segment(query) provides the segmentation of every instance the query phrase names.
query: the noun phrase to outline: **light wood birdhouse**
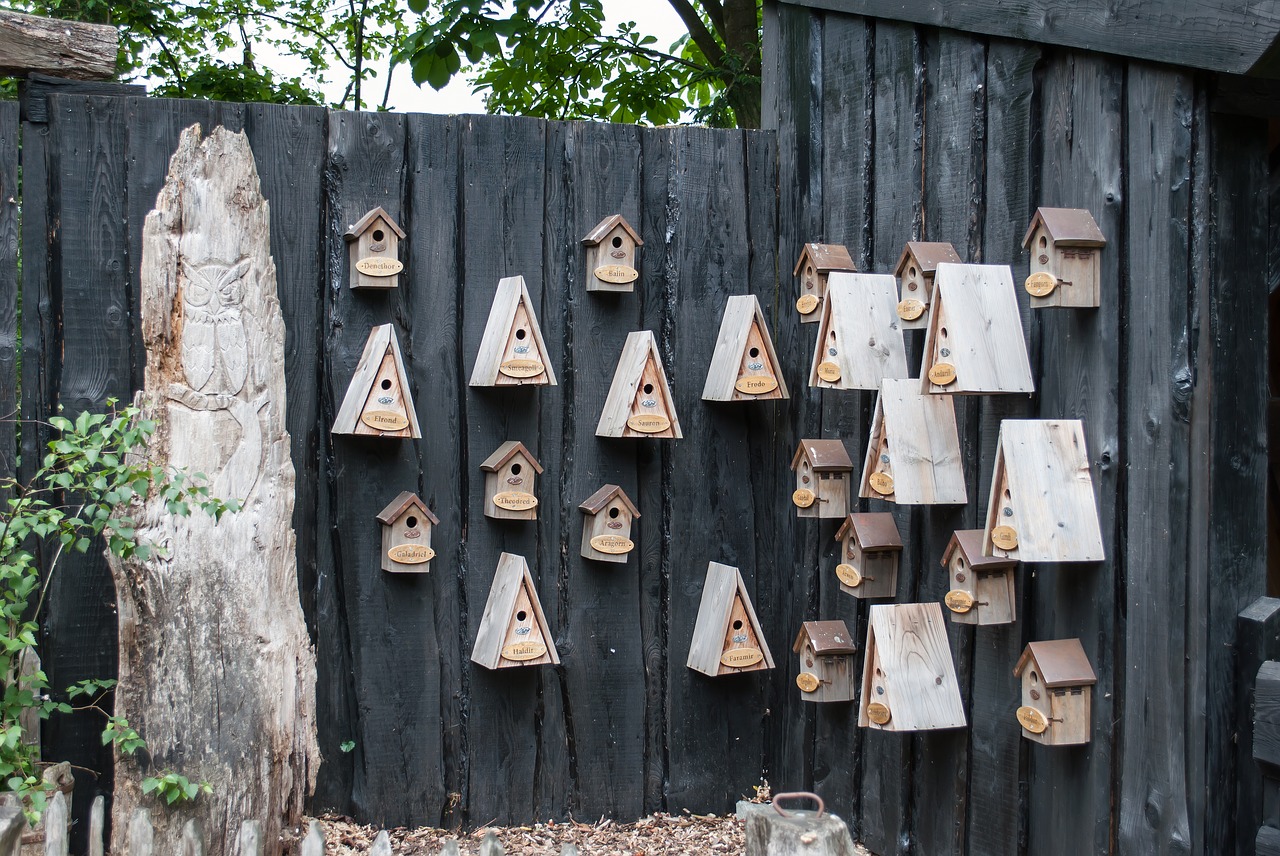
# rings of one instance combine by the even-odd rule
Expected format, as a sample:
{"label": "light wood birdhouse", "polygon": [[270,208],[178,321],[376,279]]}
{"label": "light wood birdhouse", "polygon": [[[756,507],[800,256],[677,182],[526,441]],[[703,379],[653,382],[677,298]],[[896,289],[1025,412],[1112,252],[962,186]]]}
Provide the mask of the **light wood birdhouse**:
{"label": "light wood birdhouse", "polygon": [[605,218],[582,239],[587,251],[587,291],[629,293],[634,290],[634,284],[638,277],[637,260],[638,248],[644,245],[639,235],[621,215],[616,214]]}
{"label": "light wood birdhouse", "polygon": [[702,396],[705,401],[747,401],[788,398],[788,392],[759,301],[754,295],[737,295],[728,298]]}
{"label": "light wood birdhouse", "polygon": [[738,568],[711,561],[707,572],[687,663],[688,668],[713,677],[775,668],[774,662]]}
{"label": "light wood birdhouse", "polygon": [[818,311],[822,307],[830,274],[835,271],[855,272],[856,268],[846,247],[834,244],[805,243],[792,275],[800,278],[800,295],[796,302],[796,308],[801,317],[801,323],[817,323],[821,317]]}
{"label": "light wood birdhouse", "polygon": [[1016,620],[1015,577],[1017,562],[1008,558],[984,556],[982,552],[983,529],[954,531],[941,562],[949,577],[950,590],[944,598],[944,603],[950,611],[952,622],[975,625],[994,625],[1011,623]]}
{"label": "light wood birdhouse", "polygon": [[906,603],[870,605],[859,715],[859,726],[880,730],[903,732],[966,727],[966,720],[941,608],[937,603]]}
{"label": "light wood birdhouse", "polygon": [[560,660],[544,614],[525,557],[504,552],[500,556],[497,569],[484,610],[471,656],[473,662],[492,670],[515,667],[549,664],[559,665]]}
{"label": "light wood birdhouse", "polygon": [[841,543],[840,563],[835,567],[840,590],[857,598],[892,598],[896,596],[898,571],[903,545],[893,514],[881,512],[848,514],[834,537]]}
{"label": "light wood birdhouse", "polygon": [[798,517],[836,519],[844,517],[849,510],[853,465],[841,440],[802,439],[791,463],[796,485],[792,498]]}
{"label": "light wood birdhouse", "polygon": [[406,491],[397,496],[376,518],[382,529],[382,551],[381,566],[384,571],[398,573],[428,573],[429,563],[436,555],[431,545],[432,528],[440,521],[414,493]]}
{"label": "light wood birdhouse", "polygon": [[1081,745],[1091,741],[1091,692],[1097,678],[1078,638],[1028,643],[1013,672],[1021,681],[1021,704],[1016,713],[1024,738],[1046,745]]}
{"label": "light wood birdhouse", "polygon": [[421,434],[398,341],[392,325],[388,324],[372,329],[331,431],[335,434],[420,438]]}
{"label": "light wood birdhouse", "polygon": [[522,276],[504,277],[500,282],[488,318],[469,385],[479,387],[534,385],[556,386],[556,379],[528,290]]}
{"label": "light wood birdhouse", "polygon": [[585,558],[601,562],[625,563],[635,546],[631,538],[632,522],[640,517],[639,510],[618,485],[606,484],[579,506],[584,515],[580,553]]}
{"label": "light wood birdhouse", "polygon": [[517,441],[506,441],[480,465],[485,474],[485,498],[484,515],[495,519],[532,520],[537,519],[536,477],[544,471],[537,460],[523,444]]}
{"label": "light wood birdhouse", "polygon": [[1030,274],[1025,283],[1025,290],[1031,295],[1030,304],[1032,308],[1059,307],[1097,308],[1100,304],[1101,251],[1106,241],[1091,213],[1085,209],[1037,208],[1022,245],[1031,252]]}
{"label": "light wood birdhouse", "polygon": [[832,272],[829,278],[809,378],[810,387],[847,390],[878,389],[883,378],[905,378],[909,376],[900,322],[895,310],[896,286],[893,277],[885,275]]}
{"label": "light wood birdhouse", "polygon": [[963,259],[956,253],[952,244],[944,242],[911,242],[907,243],[895,269],[899,285],[899,301],[896,306],[896,312],[902,323],[902,329],[926,329],[932,300],[934,277],[939,263],[963,263]]}
{"label": "light wood birdhouse", "polygon": [[926,335],[920,382],[925,392],[951,394],[1031,393],[1034,387],[1011,271],[1007,265],[988,265],[939,264],[935,272],[933,303]]}
{"label": "light wood birdhouse", "polygon": [[596,436],[622,438],[650,437],[679,439],[683,436],[655,338],[651,331],[637,331],[628,334],[596,430]]}
{"label": "light wood birdhouse", "polygon": [[918,380],[885,379],[877,398],[861,481],[859,495],[905,505],[954,505],[968,502],[953,402],[949,396],[933,396],[921,393]]}
{"label": "light wood birdhouse", "polygon": [[800,668],[796,681],[804,701],[819,702],[848,702],[856,698],[856,665],[854,661],[857,649],[844,621],[840,620],[805,621],[793,645],[793,651],[800,656]]}
{"label": "light wood birdhouse", "polygon": [[383,208],[377,207],[367,213],[344,234],[349,249],[350,283],[351,289],[392,289],[398,286],[403,265],[399,260],[399,241],[405,238],[405,233]]}

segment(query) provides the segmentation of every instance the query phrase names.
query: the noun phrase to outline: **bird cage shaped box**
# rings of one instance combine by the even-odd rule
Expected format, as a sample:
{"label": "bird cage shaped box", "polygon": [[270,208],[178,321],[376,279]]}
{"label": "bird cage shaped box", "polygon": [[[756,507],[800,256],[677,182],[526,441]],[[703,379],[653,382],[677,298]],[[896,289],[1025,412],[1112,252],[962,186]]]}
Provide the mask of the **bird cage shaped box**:
{"label": "bird cage shaped box", "polygon": [[634,284],[638,277],[637,260],[638,248],[644,245],[639,235],[621,215],[616,214],[605,218],[582,239],[587,255],[587,291],[629,293],[634,290]]}
{"label": "bird cage shaped box", "polygon": [[556,379],[528,290],[522,276],[506,277],[500,281],[486,324],[470,381],[471,387],[525,386],[556,385]]}
{"label": "bird cage shaped box", "polygon": [[390,289],[398,287],[400,273],[404,266],[399,260],[399,241],[405,238],[405,233],[383,208],[377,207],[367,213],[345,233],[344,237],[348,245],[350,273],[349,285],[353,289]]}
{"label": "bird cage shaped box", "polygon": [[558,665],[560,660],[544,614],[525,557],[503,552],[501,556],[484,610],[471,656],[472,661],[490,670],[548,664]]}
{"label": "bird cage shaped box", "polygon": [[1047,208],[1038,208],[1024,238],[1023,246],[1031,251],[1030,274],[1025,283],[1032,308],[1061,307],[1096,308],[1100,305],[1101,250],[1107,243],[1091,213],[1085,209]]}
{"label": "bird cage shaped box", "polygon": [[838,519],[848,515],[853,465],[841,440],[803,439],[800,443],[790,465],[795,474],[795,489],[792,495],[792,502],[796,506],[798,517]]}
{"label": "bird cage shaped box", "polygon": [[1012,623],[1016,620],[1015,591],[1015,573],[1018,562],[1009,558],[984,556],[982,552],[983,529],[954,531],[941,562],[949,577],[950,590],[943,599],[951,614],[952,622],[975,625],[992,625]]}
{"label": "bird cage shaped box", "polygon": [[429,563],[436,555],[431,546],[432,527],[440,521],[414,493],[406,491],[398,496],[376,516],[382,530],[382,549],[381,566],[384,571],[398,573],[425,573],[429,571]]}
{"label": "bird cage shaped box", "polygon": [[579,506],[584,515],[582,538],[580,552],[584,558],[602,562],[625,563],[634,546],[631,536],[632,522],[640,517],[639,510],[618,485],[606,484]]}
{"label": "bird cage shaped box", "polygon": [[728,298],[702,396],[706,401],[749,401],[788,398],[788,392],[762,310],[755,295],[736,295]]}
{"label": "bird cage shaped box", "polygon": [[485,496],[484,515],[496,519],[537,520],[536,476],[542,473],[542,468],[536,459],[523,444],[517,441],[506,441],[480,465],[485,474]]}
{"label": "bird cage shaped box", "polygon": [[641,438],[645,437],[679,439],[683,436],[675,409],[674,401],[653,333],[647,330],[628,333],[596,429],[596,436],[615,438]]}
{"label": "bird cage shaped box", "polygon": [[934,280],[937,265],[941,263],[964,263],[951,244],[944,242],[913,242],[907,243],[894,271],[899,287],[896,314],[901,319],[902,329],[926,329],[932,300]]}
{"label": "bird cage shaped box", "polygon": [[1016,713],[1024,738],[1046,745],[1078,745],[1090,742],[1091,726],[1091,693],[1097,677],[1078,638],[1028,643],[1013,672],[1021,680],[1021,704]]}
{"label": "bird cage shaped box", "polygon": [[905,378],[909,377],[904,343],[895,307],[896,286],[892,277],[886,275],[833,272],[830,276],[821,313],[821,322],[810,369],[809,385],[813,387],[846,390],[878,390],[883,378]]}
{"label": "bird cage shaped box", "polygon": [[943,616],[937,603],[870,605],[858,725],[877,730],[904,732],[965,727],[966,720]]}
{"label": "bird cage shaped box", "polygon": [[391,324],[375,327],[370,334],[331,430],[333,434],[420,438],[421,434],[398,341]]}
{"label": "bird cage shaped box", "polygon": [[796,302],[796,308],[800,315],[802,323],[817,323],[821,316],[818,311],[822,306],[826,293],[829,275],[835,271],[857,272],[846,246],[833,244],[805,243],[792,275],[800,278],[800,295]]}
{"label": "bird cage shaped box", "polygon": [[714,677],[775,668],[774,662],[738,568],[711,561],[708,567],[687,663],[689,669]]}
{"label": "bird cage shaped box", "polygon": [[903,545],[894,517],[889,513],[849,513],[834,537],[841,543],[840,562],[835,568],[840,590],[857,598],[892,598],[896,595],[898,571]]}
{"label": "bird cage shaped box", "polygon": [[840,620],[805,621],[793,645],[793,651],[800,656],[800,670],[795,681],[805,701],[818,702],[848,702],[856,698],[856,665],[854,661],[857,649],[844,621]]}

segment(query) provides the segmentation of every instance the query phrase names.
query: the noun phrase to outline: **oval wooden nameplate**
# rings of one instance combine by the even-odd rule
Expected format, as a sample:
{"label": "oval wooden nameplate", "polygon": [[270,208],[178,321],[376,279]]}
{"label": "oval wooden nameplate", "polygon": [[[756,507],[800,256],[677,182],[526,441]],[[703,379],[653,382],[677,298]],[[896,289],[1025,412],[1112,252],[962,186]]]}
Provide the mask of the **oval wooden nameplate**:
{"label": "oval wooden nameplate", "polygon": [[429,562],[436,555],[433,548],[423,545],[405,544],[394,547],[387,551],[388,558],[399,564],[417,564]]}
{"label": "oval wooden nameplate", "polygon": [[751,647],[743,647],[725,651],[720,659],[721,663],[725,666],[736,668],[743,668],[755,665],[763,660],[763,654],[761,650]]}
{"label": "oval wooden nameplate", "polygon": [[1016,549],[1018,545],[1018,539],[1016,530],[1009,526],[997,526],[992,529],[991,534],[992,543],[997,547],[1002,550],[1010,551]]}
{"label": "oval wooden nameplate", "polygon": [[614,555],[626,554],[633,550],[634,544],[630,539],[617,535],[606,534],[593,537],[589,542],[592,548],[599,552]]}
{"label": "oval wooden nameplate", "polygon": [[740,377],[735,383],[735,389],[741,393],[754,395],[770,393],[779,387],[775,378],[765,375]]}
{"label": "oval wooden nameplate", "polygon": [[948,609],[959,614],[964,614],[972,610],[975,603],[973,596],[969,592],[962,590],[951,590],[944,596],[944,602]]}
{"label": "oval wooden nameplate", "polygon": [[813,313],[819,305],[819,298],[815,295],[810,294],[800,297],[796,302],[796,308],[799,313],[803,315],[807,315]]}
{"label": "oval wooden nameplate", "polygon": [[368,276],[391,276],[400,273],[404,267],[402,263],[396,259],[381,257],[368,257],[357,261],[355,267],[361,273]]}
{"label": "oval wooden nameplate", "polygon": [[891,718],[891,712],[887,706],[878,702],[873,702],[868,705],[867,712],[868,719],[872,722],[878,725],[883,725],[889,722]]}
{"label": "oval wooden nameplate", "polygon": [[1016,712],[1016,717],[1023,728],[1032,733],[1037,734],[1043,733],[1048,727],[1048,720],[1041,711],[1033,707],[1027,706],[1020,706]]}
{"label": "oval wooden nameplate", "polygon": [[617,284],[625,284],[634,282],[638,277],[638,271],[630,266],[616,264],[611,264],[596,268],[593,275],[601,281]]}
{"label": "oval wooden nameplate", "polygon": [[841,376],[841,370],[838,364],[828,361],[824,361],[817,366],[816,373],[820,379],[829,382],[835,382],[839,380]]}
{"label": "oval wooden nameplate", "polygon": [[956,380],[956,371],[954,365],[947,363],[935,363],[930,369],[928,373],[929,380],[934,384],[940,386],[946,386],[952,383]]}
{"label": "oval wooden nameplate", "polygon": [[533,495],[526,492],[516,491],[497,492],[492,501],[495,506],[508,510],[517,511],[523,511],[536,508],[539,500]]}
{"label": "oval wooden nameplate", "polygon": [[800,488],[793,492],[792,497],[792,501],[797,507],[806,508],[812,506],[816,499],[815,494],[810,490],[806,488]]}
{"label": "oval wooden nameplate", "polygon": [[546,654],[547,649],[544,644],[534,641],[526,641],[513,643],[505,646],[501,649],[501,655],[503,659],[520,662],[536,659]]}
{"label": "oval wooden nameplate", "polygon": [[638,414],[630,417],[627,421],[628,427],[637,432],[648,434],[660,433],[669,429],[671,424],[669,419],[665,416],[660,414]]}
{"label": "oval wooden nameplate", "polygon": [[545,372],[545,365],[538,360],[528,359],[513,359],[504,362],[499,366],[499,371],[506,376],[519,379],[529,378],[539,376]]}
{"label": "oval wooden nameplate", "polygon": [[818,689],[821,683],[817,676],[807,672],[800,672],[796,678],[796,683],[800,690],[805,693],[813,693]]}
{"label": "oval wooden nameplate", "polygon": [[869,483],[872,489],[877,493],[883,496],[887,496],[893,494],[894,490],[894,480],[891,474],[880,472],[875,472],[869,478]]}
{"label": "oval wooden nameplate", "polygon": [[914,298],[908,298],[899,302],[897,306],[897,314],[902,320],[913,321],[921,317],[925,310],[925,306],[923,302]]}
{"label": "oval wooden nameplate", "polygon": [[409,421],[404,415],[391,411],[376,410],[363,412],[360,420],[370,427],[382,431],[398,431],[409,427]]}
{"label": "oval wooden nameplate", "polygon": [[1029,294],[1036,297],[1045,297],[1052,293],[1058,285],[1058,279],[1050,273],[1044,271],[1031,274],[1025,281],[1024,287]]}
{"label": "oval wooden nameplate", "polygon": [[841,563],[836,566],[836,574],[840,582],[850,587],[856,588],[860,585],[863,579],[859,571],[852,565],[845,563]]}

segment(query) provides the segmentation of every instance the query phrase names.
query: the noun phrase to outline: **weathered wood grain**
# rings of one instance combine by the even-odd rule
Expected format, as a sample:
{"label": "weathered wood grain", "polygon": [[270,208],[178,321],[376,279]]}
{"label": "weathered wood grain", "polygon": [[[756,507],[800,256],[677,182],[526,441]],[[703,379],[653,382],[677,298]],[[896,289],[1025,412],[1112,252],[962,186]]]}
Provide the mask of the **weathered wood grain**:
{"label": "weathered wood grain", "polygon": [[119,36],[116,26],[55,19],[6,11],[0,11],[0,73],[11,76],[22,76],[33,72],[55,74],[62,77],[81,80],[103,80],[115,77]]}
{"label": "weathered wood grain", "polygon": [[[808,378],[810,387],[837,390],[877,390],[885,378],[908,378],[908,372],[903,336],[896,310],[896,281],[889,275],[834,272],[830,274]],[[837,378],[828,381],[822,374],[823,364],[833,364],[840,370]]]}
{"label": "weathered wood grain", "polygon": [[[18,209],[18,156],[19,116],[16,104],[0,104],[0,481],[17,477],[18,445],[17,421],[20,416],[18,409],[18,316],[17,311],[19,290],[17,261],[19,232]],[[9,497],[11,492],[0,485],[0,503]],[[42,195],[42,188],[33,195]]]}

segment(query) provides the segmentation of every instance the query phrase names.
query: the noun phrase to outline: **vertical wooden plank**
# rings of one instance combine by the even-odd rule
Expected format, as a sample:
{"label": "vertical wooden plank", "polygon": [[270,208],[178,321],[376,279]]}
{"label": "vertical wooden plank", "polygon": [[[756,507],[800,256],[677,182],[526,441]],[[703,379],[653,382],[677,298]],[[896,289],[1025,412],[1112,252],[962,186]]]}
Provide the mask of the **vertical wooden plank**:
{"label": "vertical wooden plank", "polygon": [[[0,105],[0,480],[16,477],[18,454],[18,353],[18,278],[18,151],[19,119],[17,103],[9,102]],[[0,486],[0,503],[11,494]]]}
{"label": "vertical wooden plank", "polygon": [[1237,703],[1240,716],[1237,743],[1238,770],[1236,827],[1240,852],[1249,854],[1258,827],[1275,822],[1263,808],[1269,808],[1273,816],[1276,807],[1268,800],[1270,788],[1264,783],[1264,768],[1255,762],[1255,726],[1260,720],[1254,704],[1258,699],[1259,671],[1264,662],[1280,656],[1280,598],[1260,597],[1241,612],[1237,620]]}

